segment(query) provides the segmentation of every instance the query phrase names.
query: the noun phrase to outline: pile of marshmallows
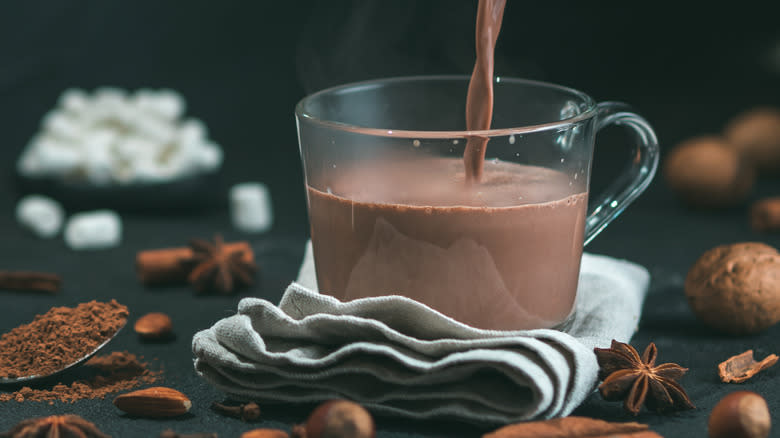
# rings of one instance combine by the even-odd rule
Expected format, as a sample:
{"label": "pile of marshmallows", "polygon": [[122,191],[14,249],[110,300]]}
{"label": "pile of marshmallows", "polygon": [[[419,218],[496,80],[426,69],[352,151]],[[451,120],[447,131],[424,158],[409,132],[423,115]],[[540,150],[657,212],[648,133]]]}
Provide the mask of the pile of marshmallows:
{"label": "pile of marshmallows", "polygon": [[[221,166],[223,157],[222,149],[207,138],[205,125],[197,119],[181,119],[186,105],[181,95],[171,90],[139,90],[132,94],[116,88],[100,88],[90,95],[79,89],[66,90],[59,99],[58,106],[44,117],[40,132],[35,135],[18,159],[17,168],[22,176],[33,178],[52,178],[68,182],[79,182],[95,186],[103,186],[167,182],[216,170]],[[122,224],[120,216],[112,210],[97,210],[73,214],[64,226],[64,238],[67,245],[74,250],[116,247],[121,242]],[[271,202],[267,187],[262,183],[248,182],[235,185],[229,190],[231,217],[235,227],[244,232],[265,232],[271,228],[273,220]],[[18,202],[16,212],[18,222],[41,238],[51,238],[59,234],[65,221],[64,209],[56,200],[40,195],[28,195]]]}
{"label": "pile of marshmallows", "polygon": [[80,89],[69,89],[62,94],[55,108],[44,116],[40,131],[32,138],[17,162],[17,170],[23,176],[31,178],[48,177],[70,182],[82,182],[97,186],[117,184],[158,183],[216,170],[221,166],[223,158],[222,148],[208,139],[204,123],[194,118],[182,119],[185,109],[184,99],[175,91],[142,89],[130,94],[118,88],[99,88],[91,95]]}

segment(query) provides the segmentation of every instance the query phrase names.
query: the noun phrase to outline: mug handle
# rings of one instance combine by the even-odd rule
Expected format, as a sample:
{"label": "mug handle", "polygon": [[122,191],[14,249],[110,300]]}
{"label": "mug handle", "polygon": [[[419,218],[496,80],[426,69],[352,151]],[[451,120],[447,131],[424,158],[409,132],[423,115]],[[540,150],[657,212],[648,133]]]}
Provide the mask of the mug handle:
{"label": "mug handle", "polygon": [[659,155],[659,149],[656,134],[645,119],[632,111],[628,105],[618,102],[604,102],[597,104],[596,132],[611,124],[625,126],[634,133],[635,141],[632,154],[633,158],[617,179],[609,185],[606,189],[593,203],[593,210],[588,213],[585,224],[585,235],[584,244],[586,245],[597,235],[648,187],[658,167]]}

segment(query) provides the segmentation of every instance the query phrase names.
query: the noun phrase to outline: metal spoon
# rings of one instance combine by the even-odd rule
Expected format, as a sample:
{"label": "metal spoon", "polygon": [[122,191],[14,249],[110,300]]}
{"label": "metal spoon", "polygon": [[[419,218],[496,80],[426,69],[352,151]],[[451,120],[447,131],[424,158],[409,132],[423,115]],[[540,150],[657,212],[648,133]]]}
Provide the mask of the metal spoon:
{"label": "metal spoon", "polygon": [[49,374],[43,375],[31,375],[12,378],[8,378],[0,377],[0,385],[11,385],[25,383],[29,383],[48,378],[58,375],[74,367],[81,365],[92,357],[117,336],[118,333],[123,329],[127,322],[125,319],[125,322],[119,327],[115,333],[99,345],[93,350],[84,356],[60,369]]}

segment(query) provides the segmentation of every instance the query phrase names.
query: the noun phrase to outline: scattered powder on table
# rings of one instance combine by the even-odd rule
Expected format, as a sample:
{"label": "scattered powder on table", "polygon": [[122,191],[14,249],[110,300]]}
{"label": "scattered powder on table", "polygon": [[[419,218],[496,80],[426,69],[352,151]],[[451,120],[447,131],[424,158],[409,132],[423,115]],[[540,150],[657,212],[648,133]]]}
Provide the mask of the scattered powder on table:
{"label": "scattered powder on table", "polygon": [[126,322],[128,315],[128,308],[114,300],[107,303],[93,301],[80,304],[74,308],[64,307],[56,307],[41,315],[36,315],[33,321],[15,328],[0,337],[0,377],[11,378],[32,375],[47,375],[63,369],[93,351],[117,332]]}
{"label": "scattered powder on table", "polygon": [[51,404],[56,401],[72,402],[83,399],[103,398],[108,394],[134,388],[140,385],[153,383],[160,378],[162,371],[152,371],[148,369],[148,365],[135,355],[127,352],[114,352],[108,355],[95,356],[83,365],[98,372],[97,376],[84,380],[78,380],[68,385],[58,384],[49,389],[34,389],[26,387],[12,393],[0,393],[0,402],[15,401],[19,402],[30,401],[47,401]]}

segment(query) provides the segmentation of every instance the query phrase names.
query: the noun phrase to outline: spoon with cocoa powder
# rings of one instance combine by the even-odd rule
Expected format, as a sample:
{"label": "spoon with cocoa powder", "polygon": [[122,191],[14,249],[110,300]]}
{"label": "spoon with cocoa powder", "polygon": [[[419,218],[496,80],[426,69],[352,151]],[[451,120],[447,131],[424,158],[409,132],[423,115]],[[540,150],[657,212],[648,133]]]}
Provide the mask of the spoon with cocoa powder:
{"label": "spoon with cocoa powder", "polygon": [[129,314],[126,306],[112,300],[107,303],[94,301],[80,304],[74,308],[64,307],[55,307],[42,315],[36,315],[32,322],[21,325],[0,336],[0,385],[27,384],[37,380],[51,377],[82,364],[92,357],[113,339],[125,325]]}

